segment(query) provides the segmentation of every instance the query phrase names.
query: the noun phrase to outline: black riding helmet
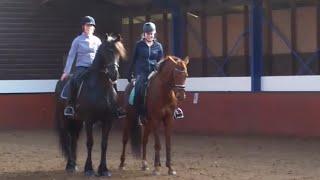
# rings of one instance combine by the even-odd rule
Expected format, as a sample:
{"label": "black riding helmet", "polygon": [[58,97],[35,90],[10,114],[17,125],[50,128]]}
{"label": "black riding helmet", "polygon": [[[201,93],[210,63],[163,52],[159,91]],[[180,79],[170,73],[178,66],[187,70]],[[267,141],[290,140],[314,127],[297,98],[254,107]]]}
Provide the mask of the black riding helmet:
{"label": "black riding helmet", "polygon": [[91,25],[96,26],[94,18],[90,16],[86,16],[82,18],[81,23],[82,26],[86,24],[87,24]]}
{"label": "black riding helmet", "polygon": [[146,22],[143,26],[143,32],[146,33],[152,32],[156,32],[156,25],[154,23],[150,22]]}

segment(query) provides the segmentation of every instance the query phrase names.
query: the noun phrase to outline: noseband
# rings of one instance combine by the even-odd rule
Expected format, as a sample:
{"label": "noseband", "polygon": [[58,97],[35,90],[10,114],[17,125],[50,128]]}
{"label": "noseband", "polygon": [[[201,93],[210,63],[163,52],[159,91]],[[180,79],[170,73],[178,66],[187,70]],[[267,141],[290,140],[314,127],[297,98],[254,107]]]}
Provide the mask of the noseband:
{"label": "noseband", "polygon": [[[183,90],[184,90],[186,86],[184,85],[186,84],[174,84],[173,87],[174,89]],[[181,74],[182,73],[184,73],[185,75],[186,71],[178,69],[178,68],[173,69],[176,71],[174,72],[177,72]]]}

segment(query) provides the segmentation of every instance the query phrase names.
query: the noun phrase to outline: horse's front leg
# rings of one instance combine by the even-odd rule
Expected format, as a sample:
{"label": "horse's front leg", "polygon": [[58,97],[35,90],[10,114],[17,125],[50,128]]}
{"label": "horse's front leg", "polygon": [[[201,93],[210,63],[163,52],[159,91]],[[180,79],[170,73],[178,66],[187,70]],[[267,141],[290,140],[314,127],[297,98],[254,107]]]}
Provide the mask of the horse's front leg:
{"label": "horse's front leg", "polygon": [[155,168],[153,172],[154,175],[160,175],[160,169],[161,165],[160,160],[160,154],[161,146],[159,134],[159,126],[155,126],[154,131],[155,144],[154,147],[155,151],[154,168]]}
{"label": "horse's front leg", "polygon": [[169,118],[166,118],[164,122],[165,126],[165,133],[166,149],[166,165],[168,168],[168,174],[171,175],[176,175],[176,171],[173,168],[171,162],[171,137],[173,124],[173,120],[170,116]]}
{"label": "horse's front leg", "polygon": [[111,123],[107,122],[103,122],[102,125],[102,130],[101,147],[101,159],[100,164],[98,170],[98,175],[101,176],[105,176],[110,177],[111,175],[107,167],[106,156],[107,147],[108,143],[108,138],[111,127]]}
{"label": "horse's front leg", "polygon": [[87,143],[87,157],[84,170],[86,176],[94,176],[95,174],[92,165],[92,158],[91,156],[93,144],[93,137],[92,128],[93,124],[92,123],[87,121],[86,126]]}
{"label": "horse's front leg", "polygon": [[149,169],[146,157],[147,146],[149,135],[151,131],[151,123],[147,123],[144,127],[143,135],[142,146],[142,154],[143,152],[142,159],[143,157],[142,162],[142,170],[145,171],[149,170]]}
{"label": "horse's front leg", "polygon": [[72,129],[69,133],[70,137],[69,135],[70,144],[68,162],[66,167],[66,171],[72,173],[77,171],[78,169],[76,165],[76,163],[77,155],[76,157],[77,151],[77,143],[81,129],[82,129],[82,121],[74,120],[70,120],[69,125],[70,126],[72,125],[73,128]]}

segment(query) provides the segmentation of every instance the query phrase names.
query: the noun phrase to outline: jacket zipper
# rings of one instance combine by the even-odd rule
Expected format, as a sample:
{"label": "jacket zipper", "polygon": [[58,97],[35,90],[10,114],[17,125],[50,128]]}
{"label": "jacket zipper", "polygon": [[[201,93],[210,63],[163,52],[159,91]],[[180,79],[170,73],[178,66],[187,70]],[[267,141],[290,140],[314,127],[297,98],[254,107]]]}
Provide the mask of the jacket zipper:
{"label": "jacket zipper", "polygon": [[151,49],[151,46],[148,46],[149,50],[148,60],[147,58],[149,69],[149,73],[151,71],[150,58],[151,51],[150,53]]}

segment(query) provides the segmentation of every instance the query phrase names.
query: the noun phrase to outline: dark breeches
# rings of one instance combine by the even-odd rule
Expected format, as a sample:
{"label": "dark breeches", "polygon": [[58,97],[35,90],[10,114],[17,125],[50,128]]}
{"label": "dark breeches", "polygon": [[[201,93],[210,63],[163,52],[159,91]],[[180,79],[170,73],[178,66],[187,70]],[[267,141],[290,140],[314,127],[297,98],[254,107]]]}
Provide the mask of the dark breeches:
{"label": "dark breeches", "polygon": [[145,109],[144,106],[144,100],[145,92],[147,84],[147,75],[138,75],[136,79],[135,90],[135,97],[134,104],[137,109],[139,114],[144,114]]}

